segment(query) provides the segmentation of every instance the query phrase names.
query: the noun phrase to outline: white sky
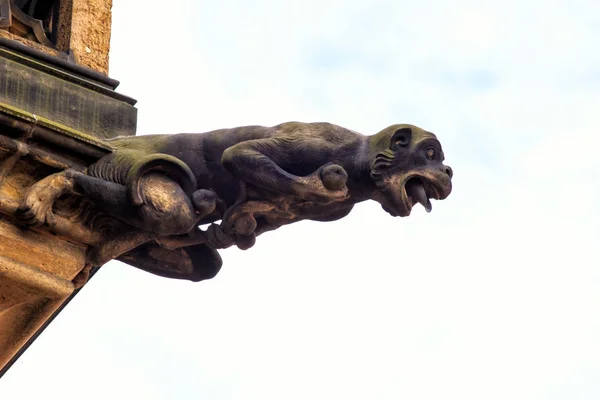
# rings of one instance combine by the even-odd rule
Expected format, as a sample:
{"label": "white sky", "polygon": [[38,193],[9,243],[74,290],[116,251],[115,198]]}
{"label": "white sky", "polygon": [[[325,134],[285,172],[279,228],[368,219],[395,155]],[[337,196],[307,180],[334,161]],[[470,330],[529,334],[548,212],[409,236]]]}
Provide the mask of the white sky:
{"label": "white sky", "polygon": [[224,268],[215,279],[197,284],[160,278],[113,261],[104,267],[0,382],[1,399],[353,399],[568,400],[600,398],[600,240],[598,131],[600,126],[600,5],[596,0],[362,1],[309,0],[297,1],[153,1],[115,0],[110,75],[122,82],[118,90],[139,100],[139,134],[194,132],[251,124],[272,125],[290,120],[331,122],[370,135],[393,123],[410,122],[437,133],[455,174],[453,194],[445,201],[436,202],[430,215],[418,207],[410,218],[391,218],[375,203],[360,204],[348,218],[331,224],[302,222],[259,237],[254,248],[244,252],[232,248],[223,252]]}

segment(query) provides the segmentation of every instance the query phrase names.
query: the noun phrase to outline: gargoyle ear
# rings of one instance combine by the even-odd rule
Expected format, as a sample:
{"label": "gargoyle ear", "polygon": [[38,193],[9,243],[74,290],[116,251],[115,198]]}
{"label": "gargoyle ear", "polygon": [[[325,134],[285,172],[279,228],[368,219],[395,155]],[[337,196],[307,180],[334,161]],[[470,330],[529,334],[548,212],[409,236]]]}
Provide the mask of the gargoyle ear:
{"label": "gargoyle ear", "polygon": [[396,131],[392,137],[391,144],[391,148],[395,150],[399,148],[404,147],[410,144],[412,137],[412,132],[411,128],[405,127],[407,128],[401,128]]}

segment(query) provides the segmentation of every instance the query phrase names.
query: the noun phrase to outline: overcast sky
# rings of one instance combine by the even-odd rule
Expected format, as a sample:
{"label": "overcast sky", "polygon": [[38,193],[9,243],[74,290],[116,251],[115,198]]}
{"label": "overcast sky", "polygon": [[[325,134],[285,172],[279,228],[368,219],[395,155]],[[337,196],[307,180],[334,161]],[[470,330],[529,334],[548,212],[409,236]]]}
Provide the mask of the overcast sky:
{"label": "overcast sky", "polygon": [[596,0],[360,1],[346,0],[258,1],[114,0],[110,76],[122,82],[118,90],[139,100],[138,134],[192,132],[254,124],[269,126],[288,121],[327,121],[370,135],[394,123],[413,123],[437,134],[455,174],[453,192],[447,200],[435,202],[429,215],[418,205],[410,218],[391,218],[375,202],[361,204],[345,219],[331,223],[302,222],[259,237],[252,250],[223,250],[224,267],[215,279],[197,284],[160,278],[116,262],[106,265],[0,382],[1,399],[350,399],[571,400],[600,398],[600,191],[598,146],[600,142],[600,6]]}

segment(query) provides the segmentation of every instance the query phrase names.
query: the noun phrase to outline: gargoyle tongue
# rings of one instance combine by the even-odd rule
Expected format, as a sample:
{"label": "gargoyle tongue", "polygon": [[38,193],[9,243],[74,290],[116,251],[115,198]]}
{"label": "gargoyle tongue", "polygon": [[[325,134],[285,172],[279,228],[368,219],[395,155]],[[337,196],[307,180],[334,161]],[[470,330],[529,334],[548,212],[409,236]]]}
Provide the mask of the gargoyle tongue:
{"label": "gargoyle tongue", "polygon": [[432,206],[429,200],[424,187],[420,179],[416,178],[412,178],[407,182],[405,187],[407,195],[411,197],[415,200],[419,202],[425,209],[428,213],[432,210]]}

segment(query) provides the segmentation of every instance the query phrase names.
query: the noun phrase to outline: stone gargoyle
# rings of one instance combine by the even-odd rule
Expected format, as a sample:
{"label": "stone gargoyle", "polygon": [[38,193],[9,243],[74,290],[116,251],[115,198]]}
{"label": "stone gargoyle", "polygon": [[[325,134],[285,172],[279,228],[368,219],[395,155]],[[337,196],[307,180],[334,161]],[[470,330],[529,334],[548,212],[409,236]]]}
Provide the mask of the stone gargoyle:
{"label": "stone gargoyle", "polygon": [[[215,277],[223,263],[217,250],[236,245],[242,249],[250,248],[260,234],[300,220],[333,221],[346,216],[356,203],[371,199],[377,201],[392,216],[408,216],[416,203],[420,203],[427,211],[431,210],[430,199],[442,200],[451,193],[452,169],[443,164],[444,153],[435,135],[413,125],[393,125],[372,136],[366,136],[330,123],[305,123],[291,122],[272,127],[251,126],[194,134],[152,135],[118,138],[107,141],[114,150],[82,172],[69,169],[51,175],[31,186],[17,210],[20,220],[33,226],[49,223],[53,216],[53,204],[64,194],[78,194],[89,200],[99,210],[127,227],[91,249],[88,256],[88,266],[99,266],[114,258],[160,276],[198,281]],[[208,224],[206,231],[198,227]]]}

